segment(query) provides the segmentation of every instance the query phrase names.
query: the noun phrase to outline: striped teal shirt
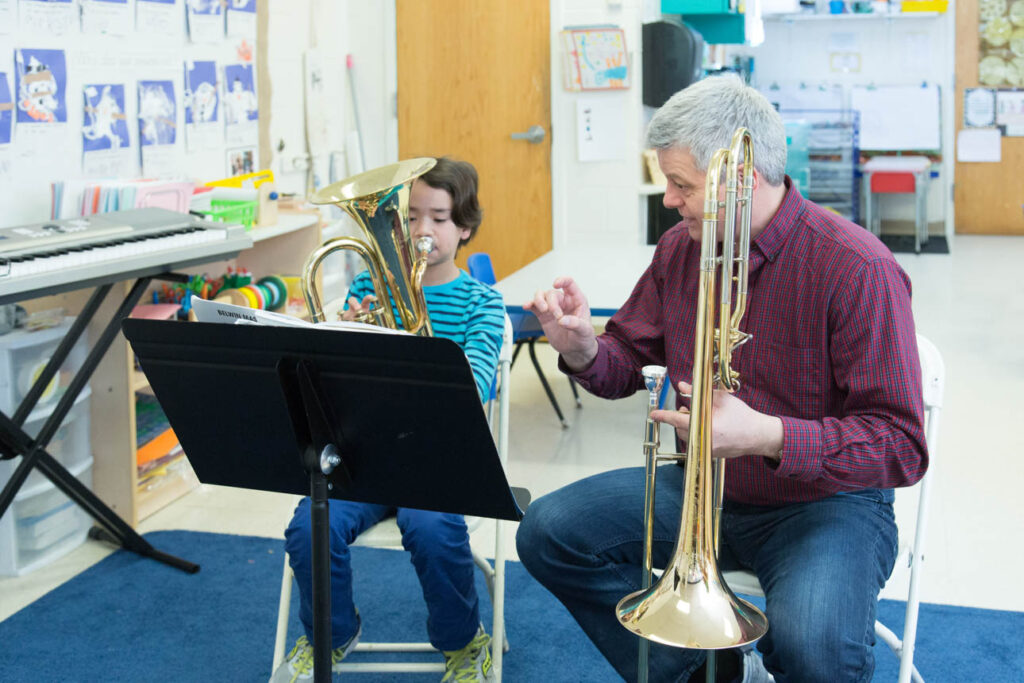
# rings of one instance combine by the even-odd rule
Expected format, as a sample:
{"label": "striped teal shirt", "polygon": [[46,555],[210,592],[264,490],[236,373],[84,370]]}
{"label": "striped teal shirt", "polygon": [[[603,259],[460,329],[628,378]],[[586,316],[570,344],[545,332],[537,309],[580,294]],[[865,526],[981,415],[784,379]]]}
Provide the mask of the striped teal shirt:
{"label": "striped teal shirt", "polygon": [[[464,350],[471,366],[482,402],[489,398],[491,385],[494,379],[503,335],[505,309],[501,295],[497,291],[473,278],[461,269],[459,276],[452,281],[441,285],[424,287],[424,295],[435,336],[453,340]],[[354,297],[361,302],[365,296],[375,294],[369,271],[364,271],[355,277],[346,298]],[[391,301],[396,319],[400,319],[392,297]]]}

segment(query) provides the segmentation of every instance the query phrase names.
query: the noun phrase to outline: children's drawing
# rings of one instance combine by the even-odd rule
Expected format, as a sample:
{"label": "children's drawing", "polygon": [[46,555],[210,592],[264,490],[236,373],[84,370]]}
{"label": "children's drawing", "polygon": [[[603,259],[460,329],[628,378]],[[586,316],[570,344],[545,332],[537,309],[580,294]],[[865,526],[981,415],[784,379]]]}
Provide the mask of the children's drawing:
{"label": "children's drawing", "polygon": [[67,114],[65,102],[66,72],[64,50],[42,50],[20,49],[15,51],[18,99],[17,104],[17,122],[22,123],[43,123],[66,122]]}
{"label": "children's drawing", "polygon": [[213,122],[217,121],[218,103],[218,97],[216,83],[216,63],[212,61],[195,61],[186,63],[185,74],[185,86],[184,102],[187,124]]}
{"label": "children's drawing", "polygon": [[0,72],[0,145],[10,144],[12,137],[13,113],[14,104],[6,72]]}
{"label": "children's drawing", "polygon": [[228,8],[235,11],[254,13],[256,12],[256,0],[231,0],[230,4]]}
{"label": "children's drawing", "polygon": [[169,81],[139,81],[138,88],[140,143],[143,147],[157,145],[170,145],[176,142],[176,114],[173,83]]}
{"label": "children's drawing", "polygon": [[253,76],[253,65],[229,65],[224,68],[225,74],[226,91],[224,99],[226,121],[231,126],[258,119],[258,108]]}
{"label": "children's drawing", "polygon": [[222,6],[220,0],[187,0],[188,8],[191,14],[210,15],[217,15],[221,14]]}
{"label": "children's drawing", "polygon": [[125,112],[125,90],[123,84],[97,84],[84,86],[84,111],[82,135],[83,139],[83,151],[87,152],[99,150],[116,150],[130,145],[129,132]]}
{"label": "children's drawing", "polygon": [[565,61],[565,85],[568,90],[628,89],[629,85],[629,73],[624,32],[620,28],[569,29],[562,32]]}

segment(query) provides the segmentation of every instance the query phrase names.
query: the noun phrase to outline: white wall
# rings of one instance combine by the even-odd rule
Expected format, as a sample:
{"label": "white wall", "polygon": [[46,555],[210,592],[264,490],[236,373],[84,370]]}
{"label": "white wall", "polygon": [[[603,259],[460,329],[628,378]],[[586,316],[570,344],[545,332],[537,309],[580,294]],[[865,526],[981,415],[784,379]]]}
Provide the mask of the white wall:
{"label": "white wall", "polygon": [[[646,197],[639,196],[639,188],[643,180],[642,164],[643,132],[641,27],[644,21],[651,21],[660,16],[658,0],[624,0],[620,2],[595,2],[591,0],[551,0],[551,28],[553,247],[558,248],[568,245],[600,241],[639,245],[646,241]],[[631,72],[631,85],[628,90],[579,93],[566,91],[562,86],[563,68],[559,32],[567,26],[611,24],[624,28]],[[617,161],[581,162],[577,160],[576,135],[576,102],[580,97],[604,100],[622,109],[625,122],[623,157]]]}

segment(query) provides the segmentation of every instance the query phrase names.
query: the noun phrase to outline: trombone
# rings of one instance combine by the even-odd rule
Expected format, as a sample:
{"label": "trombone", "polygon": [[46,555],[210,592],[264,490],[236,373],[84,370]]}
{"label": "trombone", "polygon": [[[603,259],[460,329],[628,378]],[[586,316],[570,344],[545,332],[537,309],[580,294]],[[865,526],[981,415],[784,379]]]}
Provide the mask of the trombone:
{"label": "trombone", "polygon": [[[645,471],[644,534],[642,589],[621,599],[615,611],[622,626],[641,636],[638,666],[638,680],[647,681],[649,641],[682,648],[713,650],[731,648],[755,642],[767,632],[768,622],[762,611],[734,595],[722,577],[717,560],[725,460],[712,460],[712,393],[715,388],[732,392],[740,387],[739,375],[731,367],[732,352],[751,337],[738,329],[746,307],[753,176],[753,149],[751,133],[744,127],[735,131],[728,149],[718,149],[712,156],[706,176],[689,429],[686,454],[660,452],[659,426],[649,416],[657,407],[666,372],[665,367],[649,366],[642,369],[650,398],[644,439]],[[652,544],[656,465],[662,461],[678,461],[686,458],[686,466],[679,533],[671,561],[653,587]],[[721,257],[716,253],[719,209],[725,209]],[[723,169],[725,176],[725,202],[718,200]],[[708,680],[713,680],[713,657],[708,656]],[[739,166],[743,167],[742,188],[739,181]],[[740,226],[736,226],[737,206],[740,210]],[[737,301],[731,300],[734,283]],[[719,327],[714,326],[717,306]],[[721,279],[716,293],[716,275]]]}

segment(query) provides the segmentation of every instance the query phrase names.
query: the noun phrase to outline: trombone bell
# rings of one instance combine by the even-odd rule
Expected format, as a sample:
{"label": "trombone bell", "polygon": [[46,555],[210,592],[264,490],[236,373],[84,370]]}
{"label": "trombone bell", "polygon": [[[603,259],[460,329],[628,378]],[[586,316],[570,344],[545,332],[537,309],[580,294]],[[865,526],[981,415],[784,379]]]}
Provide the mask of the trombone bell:
{"label": "trombone bell", "polygon": [[622,625],[629,630],[656,643],[676,647],[711,650],[731,648],[755,642],[767,632],[768,623],[764,614],[751,604],[735,596],[721,578],[717,571],[694,571],[697,580],[692,582],[674,566],[670,566],[654,586],[628,595],[618,603],[616,612]]}

